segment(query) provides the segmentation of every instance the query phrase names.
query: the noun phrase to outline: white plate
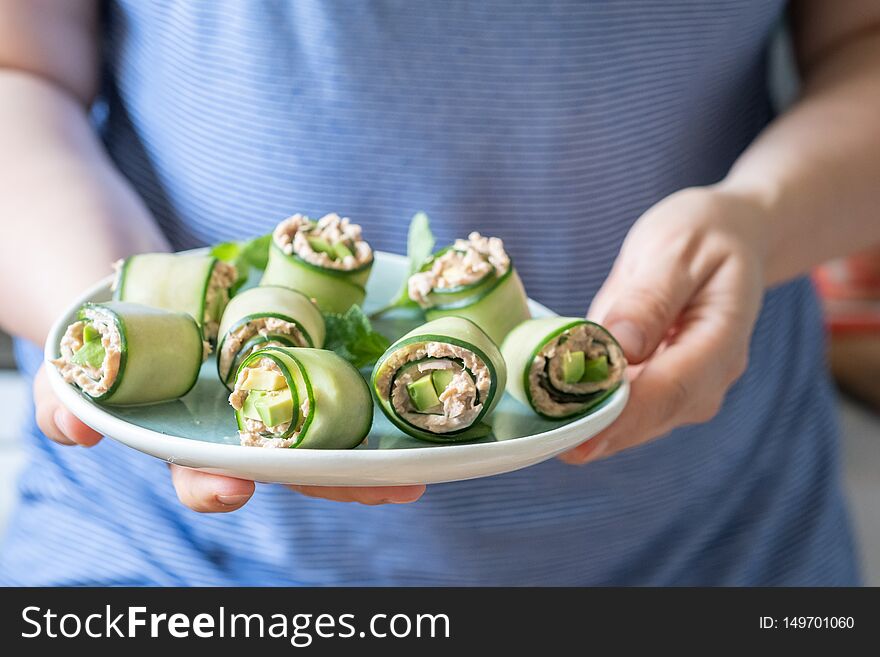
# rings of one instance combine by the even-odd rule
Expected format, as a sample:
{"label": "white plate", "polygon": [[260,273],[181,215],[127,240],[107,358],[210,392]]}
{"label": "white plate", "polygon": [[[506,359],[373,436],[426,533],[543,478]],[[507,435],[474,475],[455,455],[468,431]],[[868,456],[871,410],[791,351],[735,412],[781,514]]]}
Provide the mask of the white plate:
{"label": "white plate", "polygon": [[[266,449],[238,446],[234,416],[226,401],[227,392],[217,378],[213,356],[203,366],[197,386],[182,400],[151,406],[132,408],[101,407],[83,396],[74,386],[65,383],[52,365],[47,367],[50,384],[64,405],[86,424],[125,445],[168,462],[209,472],[265,482],[344,486],[393,485],[446,482],[487,476],[508,472],[539,463],[589,439],[612,423],[625,407],[629,390],[626,383],[591,415],[567,422],[551,422],[540,418],[506,394],[491,418],[494,435],[470,444],[439,445],[417,441],[401,433],[376,409],[368,444],[353,450]],[[398,290],[408,268],[405,257],[377,251],[375,267],[367,288],[367,310],[380,307]],[[85,292],[54,325],[48,337],[45,358],[54,358],[63,332],[83,302],[109,300],[111,276]],[[376,327],[392,339],[413,327],[413,320],[400,317],[377,322]],[[533,316],[554,314],[539,303],[529,301]]]}

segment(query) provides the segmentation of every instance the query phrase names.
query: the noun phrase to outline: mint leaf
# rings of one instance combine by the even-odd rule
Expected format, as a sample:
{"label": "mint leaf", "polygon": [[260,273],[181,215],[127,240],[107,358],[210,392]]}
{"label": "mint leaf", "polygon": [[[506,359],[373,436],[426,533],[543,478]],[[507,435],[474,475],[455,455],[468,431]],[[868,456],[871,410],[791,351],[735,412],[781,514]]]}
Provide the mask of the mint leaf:
{"label": "mint leaf", "polygon": [[423,212],[418,212],[413,216],[408,230],[407,253],[409,260],[410,269],[409,271],[410,275],[417,272],[425,262],[432,254],[435,243],[435,239],[430,228],[430,221],[428,215]]}
{"label": "mint leaf", "polygon": [[403,283],[402,287],[389,304],[379,310],[372,313],[370,317],[374,319],[395,308],[406,307],[417,307],[417,304],[410,299],[408,293],[408,278],[422,267],[427,259],[432,255],[435,243],[435,239],[430,227],[430,221],[428,215],[423,212],[418,212],[412,218],[408,229],[407,254],[409,261],[409,270],[407,278]]}
{"label": "mint leaf", "polygon": [[210,254],[214,257],[234,265],[239,276],[229,292],[234,295],[247,281],[252,269],[265,270],[267,264],[269,247],[271,243],[272,235],[268,234],[243,241],[220,243],[211,248]]}
{"label": "mint leaf", "polygon": [[270,233],[252,239],[243,243],[240,259],[249,265],[253,269],[264,271],[267,265],[268,261],[269,248],[272,241],[272,234]]}
{"label": "mint leaf", "polygon": [[324,313],[326,328],[325,349],[330,349],[350,362],[359,369],[373,364],[385,351],[390,345],[390,341],[378,332],[374,331],[368,317],[358,305],[354,305],[345,314],[333,313]]}

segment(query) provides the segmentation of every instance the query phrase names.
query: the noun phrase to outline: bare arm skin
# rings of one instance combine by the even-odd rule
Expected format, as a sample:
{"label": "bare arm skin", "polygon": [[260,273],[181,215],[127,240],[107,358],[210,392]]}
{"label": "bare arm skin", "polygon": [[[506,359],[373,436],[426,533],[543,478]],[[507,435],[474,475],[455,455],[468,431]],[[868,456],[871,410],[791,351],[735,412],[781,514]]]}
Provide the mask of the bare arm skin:
{"label": "bare arm skin", "polygon": [[792,6],[794,36],[804,84],[800,101],[770,125],[742,155],[724,180],[714,186],[684,190],[661,201],[638,219],[626,239],[610,275],[591,306],[590,315],[603,322],[617,335],[634,367],[630,403],[617,422],[600,435],[560,457],[569,463],[584,463],[654,439],[679,426],[707,421],[717,413],[727,390],[747,366],[749,340],[765,288],[804,273],[824,261],[880,242],[880,4],[874,0],[801,0]]}
{"label": "bare arm skin", "polygon": [[831,3],[820,0],[806,0],[793,5],[794,38],[804,83],[801,100],[769,127],[737,162],[720,188],[756,201],[765,217],[758,229],[767,231],[763,240],[766,283],[773,284],[804,273],[828,259],[861,250],[871,243],[880,243],[880,67],[880,3],[870,0],[849,0]]}
{"label": "bare arm skin", "polygon": [[[9,227],[6,239],[0,241],[0,304],[5,310],[0,317],[0,327],[42,345],[53,320],[86,287],[109,273],[112,261],[132,253],[167,250],[167,244],[142,201],[110,161],[88,121],[88,108],[98,89],[98,2],[91,0],[0,0],[0,215]],[[249,500],[255,489],[254,483],[171,466],[172,481],[182,502],[198,512],[223,512],[238,509]],[[62,444],[92,446],[102,437],[73,416],[50,391],[42,368],[35,379],[34,390],[38,425],[47,436]],[[369,504],[415,501],[424,491],[423,485],[397,488],[361,488],[343,489],[302,487],[297,490],[310,496]]]}
{"label": "bare arm skin", "polygon": [[76,294],[110,272],[110,262],[133,252],[168,248],[141,201],[112,165],[89,126],[86,107],[97,91],[97,52],[94,4],[80,0],[60,3],[49,0],[22,2],[0,0],[0,214],[10,228],[0,245],[0,305],[15,312],[5,312],[0,319],[3,329],[42,345],[50,325]]}

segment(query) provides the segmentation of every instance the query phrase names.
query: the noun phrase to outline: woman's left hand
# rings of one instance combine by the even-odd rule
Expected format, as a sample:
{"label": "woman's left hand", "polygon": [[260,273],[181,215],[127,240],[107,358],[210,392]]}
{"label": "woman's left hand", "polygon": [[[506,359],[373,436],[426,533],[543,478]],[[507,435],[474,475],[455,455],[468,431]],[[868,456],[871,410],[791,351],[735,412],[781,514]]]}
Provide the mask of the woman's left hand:
{"label": "woman's left hand", "polygon": [[646,442],[683,425],[704,422],[716,415],[730,386],[745,370],[751,333],[761,304],[764,287],[764,262],[763,211],[757,203],[714,187],[684,189],[650,208],[631,228],[608,278],[594,300],[587,316],[605,325],[621,344],[630,364],[631,396],[621,416],[605,431],[559,457],[567,463],[582,464]]}

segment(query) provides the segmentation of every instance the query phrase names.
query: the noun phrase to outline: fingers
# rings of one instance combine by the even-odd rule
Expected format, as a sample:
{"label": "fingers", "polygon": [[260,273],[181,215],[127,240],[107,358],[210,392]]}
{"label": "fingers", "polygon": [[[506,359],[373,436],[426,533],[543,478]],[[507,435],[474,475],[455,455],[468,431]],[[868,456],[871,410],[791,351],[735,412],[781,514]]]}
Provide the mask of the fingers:
{"label": "fingers", "polygon": [[34,380],[34,395],[37,423],[42,433],[55,442],[66,445],[78,445],[86,447],[91,447],[101,440],[101,434],[95,431],[83,423],[61,404],[49,386],[44,366],[41,366]]}
{"label": "fingers", "polygon": [[600,435],[592,439],[575,448],[564,453],[558,456],[559,460],[571,465],[580,465],[594,460],[598,460],[608,452],[609,441]]}
{"label": "fingers", "polygon": [[[206,513],[220,513],[234,511],[244,506],[254,493],[255,482],[210,474],[174,465],[170,465],[172,481],[180,501],[194,511]],[[310,497],[342,502],[354,502],[369,505],[410,503],[419,499],[426,489],[424,485],[380,487],[335,487],[313,486],[289,486],[293,490]]]}
{"label": "fingers", "polygon": [[596,297],[588,315],[605,326],[620,344],[630,363],[641,363],[657,349],[694,293],[705,280],[701,272],[693,272],[681,263],[687,248],[683,245],[653,253],[651,257],[629,258],[624,254],[614,267],[608,279]]}
{"label": "fingers", "polygon": [[172,481],[180,501],[194,511],[205,513],[222,513],[234,511],[244,506],[254,493],[255,483],[251,481],[206,473],[170,464]]}
{"label": "fingers", "polygon": [[680,344],[669,348],[654,357],[631,384],[630,397],[626,407],[618,419],[609,427],[592,439],[563,455],[562,460],[571,464],[582,464],[602,458],[650,440],[666,433],[677,425],[708,420],[714,415],[721,400],[720,394],[716,397],[707,391],[719,391],[723,388],[708,368],[699,366],[700,353],[691,352]]}
{"label": "fingers", "polygon": [[367,505],[395,504],[410,503],[416,501],[424,494],[426,487],[422,485],[400,486],[354,487],[306,486],[292,485],[290,489],[310,497],[324,499],[340,502],[354,502]]}
{"label": "fingers", "polygon": [[760,288],[742,274],[741,264],[731,261],[721,267],[708,285],[699,291],[678,321],[678,330],[642,367],[631,383],[630,399],[622,414],[611,426],[594,438],[561,457],[566,463],[580,464],[602,458],[658,437],[681,425],[707,421],[716,415],[730,386],[746,368],[748,347],[751,331],[760,303]]}

